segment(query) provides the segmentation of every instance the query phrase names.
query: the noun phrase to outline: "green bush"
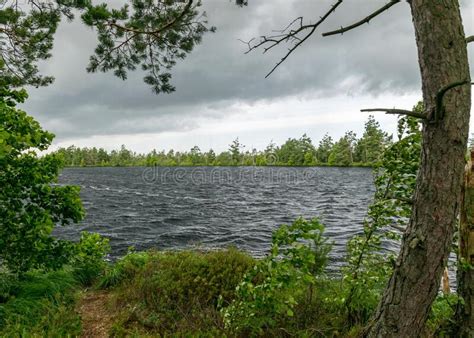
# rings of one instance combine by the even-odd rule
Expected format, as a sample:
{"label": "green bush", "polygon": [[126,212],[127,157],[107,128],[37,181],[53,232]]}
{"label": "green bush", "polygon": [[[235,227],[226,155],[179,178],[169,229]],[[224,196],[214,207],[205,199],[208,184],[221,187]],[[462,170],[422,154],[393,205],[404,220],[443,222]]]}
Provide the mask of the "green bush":
{"label": "green bush", "polygon": [[118,285],[126,279],[132,278],[140,272],[148,261],[150,256],[149,252],[129,252],[128,254],[118,260],[112,265],[108,266],[104,273],[101,277],[98,282],[98,287],[105,289],[113,287]]}
{"label": "green bush", "polygon": [[[392,241],[399,242],[412,211],[412,200],[415,189],[417,173],[420,162],[422,136],[420,131],[421,121],[411,117],[401,117],[398,122],[398,141],[394,143],[385,150],[374,172],[376,189],[373,202],[369,207],[365,220],[362,234],[354,236],[348,241],[347,250],[346,264],[342,269],[344,288],[338,300],[346,304],[348,326],[357,325],[365,325],[375,310],[388,279],[391,274],[395,258],[394,254],[385,250],[383,244]],[[424,111],[420,102],[413,110],[419,112]]]}
{"label": "green bush", "polygon": [[453,294],[440,295],[437,297],[432,305],[430,314],[427,322],[425,331],[427,336],[440,337],[452,337],[456,336],[457,324],[455,316],[456,314],[456,309],[463,300],[456,294],[452,293]]}
{"label": "green bush", "polygon": [[[231,302],[234,296],[236,287],[242,279],[243,275],[256,263],[253,258],[235,249],[229,249],[224,251],[208,252],[195,252],[190,251],[174,252],[150,253],[143,266],[137,269],[138,273],[134,277],[125,279],[121,278],[122,282],[116,291],[116,307],[124,309],[119,322],[114,326],[121,329],[114,334],[121,335],[120,331],[133,332],[134,328],[143,328],[151,332],[158,332],[162,334],[192,334],[198,332],[211,332],[222,328],[221,318],[217,308],[218,301],[220,297],[226,302]],[[121,266],[133,266],[133,264],[120,262]],[[135,261],[138,256],[132,256]],[[130,258],[123,261],[128,262]],[[121,267],[122,271],[127,270]]]}
{"label": "green bush", "polygon": [[322,275],[327,262],[327,256],[331,248],[323,234],[324,226],[316,219],[309,221],[299,218],[289,226],[284,225],[273,233],[271,253],[266,259],[259,261],[238,286],[236,290],[238,296],[229,306],[222,308],[225,326],[234,333],[249,335],[259,335],[270,330],[289,317],[295,317],[295,307],[302,301],[308,304],[312,304],[315,291],[314,287],[318,278]]}
{"label": "green bush", "polygon": [[17,292],[18,292],[18,279],[16,275],[9,273],[5,272],[1,273],[0,271],[0,304],[6,302],[13,295]]}
{"label": "green bush", "polygon": [[13,272],[23,273],[33,268],[58,269],[69,260],[71,253],[70,242],[58,240],[51,236],[52,230],[57,224],[64,225],[80,221],[84,215],[80,199],[79,198],[79,187],[55,185],[62,163],[60,156],[53,154],[38,156],[37,152],[47,150],[55,136],[42,129],[38,122],[24,112],[14,107],[15,100],[22,103],[27,96],[25,91],[13,92],[1,85],[0,90],[0,229],[0,261]]}
{"label": "green bush", "polygon": [[105,259],[110,249],[109,240],[96,233],[83,232],[82,231],[80,241],[74,245],[74,254],[71,263],[74,268],[74,274],[77,280],[83,285],[90,286],[104,270],[106,267],[106,263]]}

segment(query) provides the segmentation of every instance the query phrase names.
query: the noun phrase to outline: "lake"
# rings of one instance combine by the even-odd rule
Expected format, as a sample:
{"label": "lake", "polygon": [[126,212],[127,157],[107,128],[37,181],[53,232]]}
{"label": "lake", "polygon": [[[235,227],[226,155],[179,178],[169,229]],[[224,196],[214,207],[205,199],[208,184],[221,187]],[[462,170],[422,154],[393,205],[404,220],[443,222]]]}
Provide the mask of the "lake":
{"label": "lake", "polygon": [[126,253],[128,247],[133,246],[138,250],[151,248],[168,249],[195,247],[213,248],[233,245],[258,257],[266,254],[270,246],[272,231],[281,224],[287,224],[301,216],[308,218],[319,217],[326,226],[326,235],[334,241],[334,248],[331,254],[332,266],[338,266],[342,261],[347,240],[353,235],[361,232],[363,220],[374,193],[372,170],[368,168],[342,168],[328,167],[306,168],[271,167],[204,167],[108,168],[65,168],[60,176],[60,183],[81,186],[81,195],[87,215],[81,224],[57,229],[54,233],[63,238],[78,239],[81,231],[97,232],[109,238],[112,246],[112,258]]}

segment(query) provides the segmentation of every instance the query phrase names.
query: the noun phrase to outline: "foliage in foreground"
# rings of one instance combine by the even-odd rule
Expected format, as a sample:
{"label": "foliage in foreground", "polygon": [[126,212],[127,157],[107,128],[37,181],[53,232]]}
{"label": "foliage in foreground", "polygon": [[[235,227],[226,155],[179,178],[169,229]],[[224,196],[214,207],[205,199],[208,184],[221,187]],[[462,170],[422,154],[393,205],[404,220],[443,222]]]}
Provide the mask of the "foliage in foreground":
{"label": "foliage in foreground", "polygon": [[[208,253],[188,251],[178,252],[166,252],[130,253],[111,267],[99,281],[100,286],[109,290],[114,298],[110,308],[119,308],[111,334],[119,336],[133,335],[138,336],[162,334],[184,336],[196,335],[207,336],[314,336],[319,337],[336,336],[355,337],[367,323],[367,317],[360,317],[356,322],[348,319],[347,303],[340,297],[353,291],[353,281],[325,275],[324,270],[331,245],[323,235],[324,227],[316,220],[299,219],[288,226],[282,226],[273,233],[272,250],[267,258],[255,260],[235,249]],[[454,308],[458,298],[454,295],[440,297],[436,300],[425,331],[426,337],[449,333],[453,322]],[[375,309],[376,302],[368,302],[364,308],[369,314]],[[382,288],[365,291],[373,293],[377,301]],[[380,271],[375,265],[369,276],[375,277]]]}
{"label": "foliage in foreground", "polygon": [[42,337],[54,337],[77,336],[81,331],[81,323],[80,318],[74,310],[76,298],[75,291],[79,284],[75,279],[71,271],[66,270],[47,273],[40,271],[29,272],[20,280],[12,274],[0,273],[0,337],[31,337],[35,336]]}
{"label": "foliage in foreground", "polygon": [[110,250],[109,240],[95,233],[82,232],[79,242],[74,244],[73,251],[74,254],[70,260],[70,263],[73,267],[73,272],[76,279],[84,286],[89,286],[93,284],[99,276],[103,274],[107,265],[105,259]]}
{"label": "foliage in foreground", "polygon": [[105,257],[109,248],[107,239],[101,237],[97,234],[83,232],[79,242],[71,246],[73,251],[71,262],[72,266],[65,266],[57,271],[48,272],[44,270],[32,270],[26,273],[18,274],[4,270],[0,270],[0,337],[32,337],[41,336],[54,337],[77,336],[81,333],[81,319],[76,311],[77,291],[81,288],[86,287],[102,275],[106,266]]}
{"label": "foliage in foreground", "polygon": [[[266,336],[285,337],[289,336],[320,337],[336,336],[355,337],[367,322],[348,324],[344,305],[337,296],[345,293],[350,286],[338,277],[328,277],[321,273],[325,262],[299,255],[314,249],[309,247],[295,247],[290,245],[287,252],[283,245],[279,251],[282,255],[272,263],[270,258],[256,260],[235,249],[213,252],[184,251],[180,252],[131,252],[101,274],[96,285],[110,294],[108,307],[114,322],[108,334],[115,336],[202,336],[206,337],[223,336]],[[60,271],[46,273],[41,271],[28,272],[21,280],[10,274],[0,273],[0,336],[47,336],[51,337],[76,336],[81,334],[81,321],[75,309],[78,289],[84,287],[71,267]],[[449,329],[453,324],[454,306],[457,302],[456,294],[437,298],[426,328],[426,337],[449,336]],[[285,234],[284,242],[293,240],[285,235],[290,227],[282,229],[277,236]],[[319,248],[326,250],[326,243]],[[292,249],[297,251],[295,255],[291,254]],[[250,310],[246,314],[239,310]],[[312,257],[326,257],[318,254]]]}
{"label": "foliage in foreground", "polygon": [[170,71],[178,61],[185,58],[201,40],[205,32],[212,32],[216,29],[208,26],[203,12],[198,10],[201,5],[200,1],[189,2],[179,1],[154,1],[136,0],[112,6],[106,2],[100,3],[87,0],[54,0],[50,1],[3,1],[0,10],[0,23],[2,27],[0,34],[2,56],[0,60],[0,83],[5,83],[17,87],[28,85],[39,86],[49,85],[54,79],[50,76],[44,76],[39,71],[38,62],[50,58],[55,34],[62,18],[73,20],[76,14],[80,14],[83,23],[97,32],[97,46],[89,60],[88,72],[100,71],[105,72],[112,71],[115,76],[125,80],[129,72],[139,68],[145,73],[144,82],[150,86],[155,94],[174,92],[174,86],[170,83],[171,77]]}
{"label": "foliage in foreground", "polygon": [[[369,206],[367,216],[364,222],[363,233],[350,239],[347,246],[347,264],[342,270],[344,283],[347,285],[346,292],[342,295],[342,299],[347,309],[348,322],[350,325],[364,323],[369,319],[379,300],[380,295],[391,273],[396,256],[386,250],[388,245],[397,245],[411,214],[411,203],[415,189],[417,173],[420,161],[421,143],[421,135],[419,122],[413,118],[404,117],[399,119],[398,130],[398,141],[391,145],[383,154],[380,164],[375,170],[375,193],[373,203]],[[422,111],[421,103],[414,107],[415,111]]]}
{"label": "foliage in foreground", "polygon": [[56,224],[64,225],[81,220],[83,216],[82,204],[79,198],[79,188],[71,186],[61,186],[55,185],[62,163],[59,155],[49,154],[39,157],[37,153],[45,150],[50,146],[54,135],[42,129],[37,121],[15,107],[15,102],[23,102],[27,95],[25,91],[13,91],[3,87],[0,91],[0,252],[0,260],[13,272],[25,272],[33,268],[57,269],[68,261],[72,253],[70,242],[58,240],[50,235]]}
{"label": "foliage in foreground", "polygon": [[[263,336],[286,337],[290,336],[313,337],[356,337],[368,322],[364,317],[357,322],[348,322],[346,305],[340,296],[348,293],[353,285],[338,277],[324,275],[324,268],[329,246],[322,234],[322,226],[316,220],[310,221],[299,219],[289,226],[284,226],[275,232],[272,252],[266,259],[256,260],[235,249],[206,253],[193,251],[173,252],[152,252],[130,253],[112,266],[99,282],[99,286],[107,289],[111,295],[110,311],[114,311],[114,323],[109,334],[116,336],[155,336],[159,334],[166,336]],[[423,337],[445,336],[449,338],[454,319],[457,295],[439,296],[434,304]],[[365,307],[373,312],[376,303]],[[313,237],[307,241],[294,240],[307,238],[310,233]],[[380,291],[375,289],[376,297],[380,297]]]}
{"label": "foliage in foreground", "polygon": [[290,226],[284,225],[274,232],[272,239],[272,247],[270,255],[266,258],[258,262],[250,272],[245,275],[243,280],[236,289],[236,299],[228,306],[222,309],[226,327],[236,332],[244,331],[248,334],[261,334],[267,329],[272,329],[277,326],[279,317],[293,317],[295,308],[301,301],[308,305],[312,303],[314,288],[318,278],[322,277],[327,261],[327,255],[331,248],[323,234],[324,226],[316,219],[309,221],[299,218]]}

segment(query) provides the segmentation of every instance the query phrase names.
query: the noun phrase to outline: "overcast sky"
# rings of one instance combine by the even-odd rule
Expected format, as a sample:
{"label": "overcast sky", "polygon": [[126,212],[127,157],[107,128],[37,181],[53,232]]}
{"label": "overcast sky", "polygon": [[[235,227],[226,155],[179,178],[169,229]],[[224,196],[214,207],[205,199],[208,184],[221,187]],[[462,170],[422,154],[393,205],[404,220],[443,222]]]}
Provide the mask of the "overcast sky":
{"label": "overcast sky", "polygon": [[[88,74],[85,69],[96,42],[96,34],[76,20],[72,23],[63,23],[58,31],[52,58],[42,65],[43,72],[55,76],[55,83],[47,88],[31,89],[29,101],[21,107],[39,120],[43,127],[56,134],[55,147],[72,145],[103,147],[110,150],[124,144],[135,151],[144,152],[154,148],[186,150],[197,144],[202,150],[224,150],[236,136],[249,148],[262,149],[272,140],[279,144],[291,137],[300,137],[304,132],[317,143],[326,132],[338,139],[347,130],[353,130],[360,136],[367,116],[358,111],[362,108],[383,106],[410,109],[421,97],[421,87],[414,34],[408,3],[403,2],[393,7],[367,25],[341,36],[322,38],[320,34],[315,34],[300,48],[269,78],[265,79],[267,73],[285,52],[286,46],[263,55],[260,50],[244,55],[247,47],[237,39],[248,40],[284,27],[294,18],[301,16],[313,22],[329,8],[333,1],[319,0],[250,0],[249,7],[239,8],[230,0],[202,0],[210,24],[217,27],[217,33],[209,33],[187,58],[174,68],[172,81],[177,89],[175,93],[155,95],[142,80],[143,74],[139,72],[131,74],[125,82],[109,74]],[[347,0],[321,28],[320,33],[357,21],[386,2],[381,0]],[[464,0],[461,4],[466,35],[474,35],[474,1]],[[395,132],[396,118],[379,113],[375,116],[385,130]],[[469,46],[470,63],[474,65],[474,46]]]}

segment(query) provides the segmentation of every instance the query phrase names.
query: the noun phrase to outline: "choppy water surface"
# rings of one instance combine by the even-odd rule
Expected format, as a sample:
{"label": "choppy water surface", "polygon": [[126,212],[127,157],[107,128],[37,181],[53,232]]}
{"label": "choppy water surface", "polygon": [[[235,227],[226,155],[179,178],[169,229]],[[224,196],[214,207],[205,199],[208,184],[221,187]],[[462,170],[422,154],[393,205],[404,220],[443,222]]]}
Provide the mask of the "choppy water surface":
{"label": "choppy water surface", "polygon": [[81,195],[87,214],[81,225],[62,228],[56,232],[62,237],[76,240],[82,230],[100,233],[110,238],[112,247],[112,256],[123,254],[130,245],[140,250],[154,247],[158,249],[183,248],[195,245],[206,247],[222,247],[234,245],[257,256],[263,256],[269,248],[272,230],[281,224],[290,222],[300,216],[308,218],[319,217],[326,226],[326,233],[334,242],[332,257],[336,264],[340,262],[348,238],[361,231],[362,222],[374,191],[371,168],[287,168],[283,167],[212,168],[69,168],[64,170],[60,177],[60,183],[81,186]]}

